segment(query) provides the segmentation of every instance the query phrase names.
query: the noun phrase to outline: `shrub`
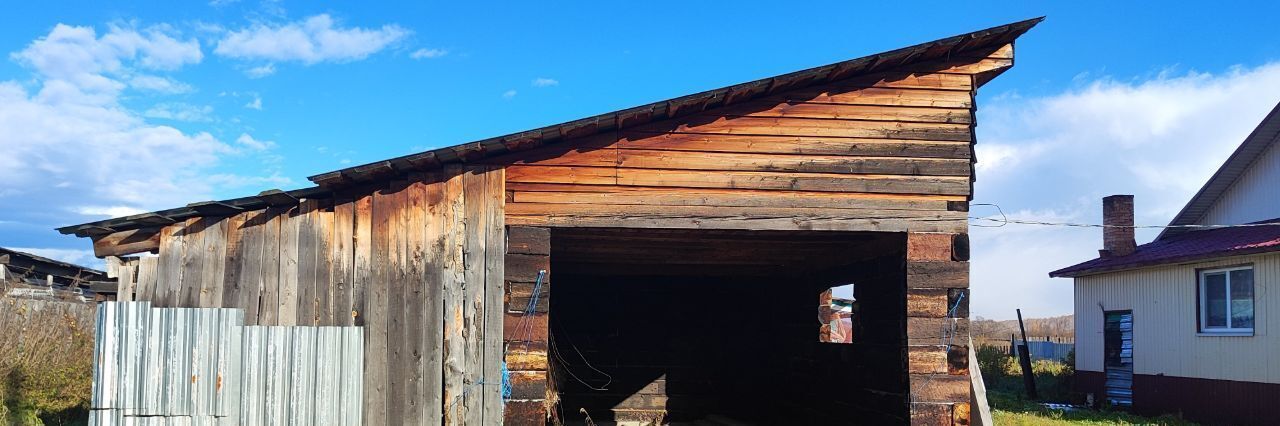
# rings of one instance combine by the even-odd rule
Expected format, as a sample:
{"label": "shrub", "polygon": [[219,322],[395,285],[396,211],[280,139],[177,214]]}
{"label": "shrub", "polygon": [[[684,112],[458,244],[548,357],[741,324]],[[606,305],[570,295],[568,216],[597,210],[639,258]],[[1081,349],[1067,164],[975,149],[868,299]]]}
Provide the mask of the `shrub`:
{"label": "shrub", "polygon": [[92,380],[93,326],[93,305],[54,301],[19,299],[4,297],[0,299],[0,343],[0,372],[0,424],[22,425],[61,424],[83,424],[87,419]]}

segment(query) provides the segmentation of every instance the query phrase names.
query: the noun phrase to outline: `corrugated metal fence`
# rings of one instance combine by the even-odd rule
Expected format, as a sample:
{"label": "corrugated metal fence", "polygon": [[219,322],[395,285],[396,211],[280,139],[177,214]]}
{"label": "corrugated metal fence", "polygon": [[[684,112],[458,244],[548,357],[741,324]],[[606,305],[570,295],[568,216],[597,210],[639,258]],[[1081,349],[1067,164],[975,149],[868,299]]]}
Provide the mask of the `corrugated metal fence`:
{"label": "corrugated metal fence", "polygon": [[[1074,343],[1063,343],[1048,341],[1026,341],[1032,360],[1045,359],[1050,359],[1060,361],[1065,361],[1067,357],[1074,349]],[[1013,356],[1018,356],[1017,346],[1012,346],[1010,353]]]}
{"label": "corrugated metal fence", "polygon": [[283,327],[243,326],[243,312],[238,309],[202,308],[151,308],[150,302],[105,302],[98,305],[96,329],[91,425],[358,425],[361,421],[363,372],[363,335],[360,327]]}

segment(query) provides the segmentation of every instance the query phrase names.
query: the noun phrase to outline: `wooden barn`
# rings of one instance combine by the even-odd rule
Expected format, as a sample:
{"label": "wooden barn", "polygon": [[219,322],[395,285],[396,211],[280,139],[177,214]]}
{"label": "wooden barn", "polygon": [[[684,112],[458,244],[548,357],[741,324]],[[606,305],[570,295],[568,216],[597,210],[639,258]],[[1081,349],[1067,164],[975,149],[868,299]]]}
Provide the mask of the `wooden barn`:
{"label": "wooden barn", "polygon": [[[713,418],[763,423],[969,424],[970,379],[967,364],[968,268],[967,207],[973,191],[975,92],[1013,65],[1014,40],[1041,20],[1035,19],[528,131],[454,146],[313,176],[314,187],[212,202],[59,229],[92,239],[97,256],[118,257],[148,251],[159,255],[120,259],[120,300],[147,300],[160,307],[233,307],[245,309],[247,325],[351,325],[365,327],[364,419],[367,424],[428,424],[663,423]],[[851,313],[851,344],[823,342],[822,303],[831,302],[830,287],[854,285],[840,308]]]}

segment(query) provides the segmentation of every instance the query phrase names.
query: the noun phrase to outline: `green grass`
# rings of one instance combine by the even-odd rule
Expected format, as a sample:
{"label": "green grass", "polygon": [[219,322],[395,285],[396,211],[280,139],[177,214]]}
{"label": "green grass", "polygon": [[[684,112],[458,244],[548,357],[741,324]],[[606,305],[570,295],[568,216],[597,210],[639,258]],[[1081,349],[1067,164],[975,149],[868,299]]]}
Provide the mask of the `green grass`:
{"label": "green grass", "polygon": [[1032,368],[1036,381],[1036,388],[1041,398],[1039,402],[1026,399],[1021,370],[1016,359],[1000,349],[991,347],[979,347],[976,354],[987,390],[988,402],[991,407],[994,422],[998,425],[1159,425],[1179,426],[1196,424],[1170,415],[1152,418],[1139,416],[1120,411],[1083,409],[1067,410],[1050,409],[1039,403],[1044,402],[1084,405],[1084,396],[1071,391],[1071,381],[1074,374],[1072,357],[1066,363],[1048,360],[1034,360]]}

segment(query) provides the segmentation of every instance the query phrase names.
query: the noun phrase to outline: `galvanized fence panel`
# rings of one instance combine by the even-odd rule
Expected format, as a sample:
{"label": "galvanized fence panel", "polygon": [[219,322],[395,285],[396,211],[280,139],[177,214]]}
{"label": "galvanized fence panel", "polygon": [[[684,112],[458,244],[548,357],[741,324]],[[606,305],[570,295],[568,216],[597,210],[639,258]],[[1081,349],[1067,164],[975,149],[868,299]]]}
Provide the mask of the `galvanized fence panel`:
{"label": "galvanized fence panel", "polygon": [[363,329],[358,327],[243,327],[243,312],[237,309],[152,308],[149,302],[105,302],[98,305],[95,346],[91,425],[359,425],[362,417]]}

